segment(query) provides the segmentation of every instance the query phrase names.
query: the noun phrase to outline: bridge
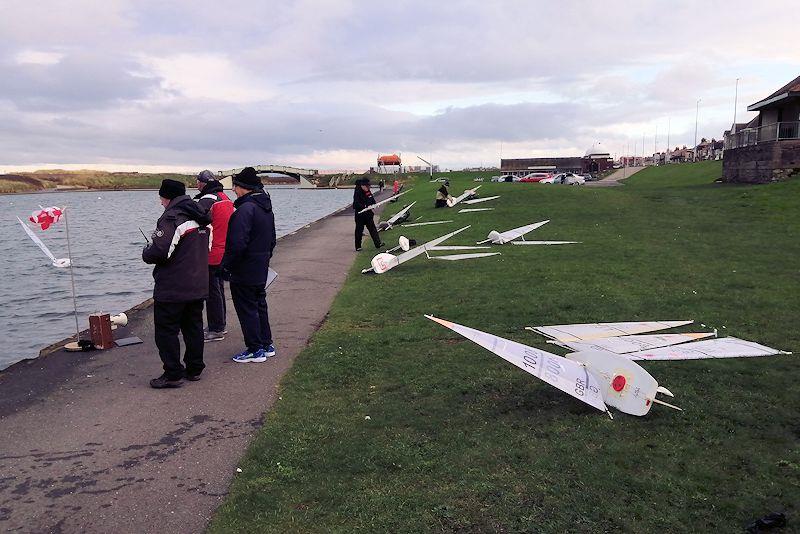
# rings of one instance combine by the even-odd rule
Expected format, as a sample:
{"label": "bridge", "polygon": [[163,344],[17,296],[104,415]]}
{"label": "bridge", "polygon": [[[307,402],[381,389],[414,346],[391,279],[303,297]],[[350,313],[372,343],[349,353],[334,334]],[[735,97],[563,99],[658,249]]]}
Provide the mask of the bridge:
{"label": "bridge", "polygon": [[[300,188],[315,188],[316,186],[307,179],[309,178],[318,175],[318,170],[312,169],[305,169],[287,166],[275,165],[258,165],[253,167],[259,175],[268,173],[281,174],[297,179],[300,184]],[[232,188],[232,177],[243,170],[242,168],[219,171],[217,172],[224,187],[229,189]]]}

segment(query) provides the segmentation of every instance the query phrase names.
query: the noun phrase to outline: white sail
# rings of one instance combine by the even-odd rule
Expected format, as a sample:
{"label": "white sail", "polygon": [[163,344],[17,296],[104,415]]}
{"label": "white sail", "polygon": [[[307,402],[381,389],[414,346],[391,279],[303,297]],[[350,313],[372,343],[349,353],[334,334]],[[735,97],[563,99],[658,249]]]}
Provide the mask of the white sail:
{"label": "white sail", "polygon": [[476,244],[482,244],[490,241],[494,244],[503,244],[523,236],[528,233],[550,222],[550,220],[546,220],[512,229],[504,232],[491,231],[485,240],[479,242]]}
{"label": "white sail", "polygon": [[58,262],[58,261],[49,249],[33,231],[17,216],[18,221],[32,241],[36,244],[55,266]]}
{"label": "white sail", "polygon": [[437,221],[419,222],[404,224],[401,226],[406,227],[410,227],[430,225],[435,225],[440,224],[451,223],[454,221],[450,220],[445,220],[443,221]]}
{"label": "white sail", "polygon": [[278,273],[275,271],[270,267],[269,269],[268,267],[268,275],[265,288],[266,287],[267,289],[278,277]]}
{"label": "white sail", "polygon": [[[469,225],[460,229],[435,239],[406,251],[399,255],[395,256],[386,252],[377,254],[371,261],[372,270],[377,274],[381,274],[393,268],[418,256],[435,247],[447,239],[471,227]],[[369,268],[361,272],[368,272]]]}
{"label": "white sail", "polygon": [[426,314],[426,317],[456,332],[518,367],[566,393],[601,411],[607,411],[601,392],[601,386],[595,377],[583,365],[553,354],[484,332],[434,317]]}
{"label": "white sail", "polygon": [[791,353],[768,347],[757,343],[744,340],[734,337],[726,337],[666,347],[629,353],[622,355],[632,360],[686,360],[745,357],[757,357]]}
{"label": "white sail", "polygon": [[446,260],[453,261],[469,259],[475,259],[479,258],[488,257],[501,254],[500,252],[493,252],[489,253],[474,253],[460,254],[450,255],[434,256],[430,256],[430,259],[437,260]]}
{"label": "white sail", "polygon": [[412,203],[405,207],[396,214],[390,218],[386,222],[389,227],[390,227],[403,217],[411,208],[417,201],[412,202]]}
{"label": "white sail", "polygon": [[478,185],[477,187],[470,189],[465,190],[462,194],[457,197],[447,199],[447,205],[451,208],[475,193],[482,186]]}
{"label": "white sail", "polygon": [[512,245],[552,245],[575,244],[579,244],[582,242],[568,241],[541,241],[543,240],[535,241],[529,241],[512,241]]}
{"label": "white sail", "polygon": [[574,324],[553,325],[545,326],[525,327],[530,330],[535,331],[548,337],[562,342],[571,341],[589,340],[637,334],[667,329],[692,324],[692,320],[686,321],[661,321],[639,322],[621,322]]}
{"label": "white sail", "polygon": [[413,189],[409,189],[409,190],[398,193],[398,194],[369,206],[363,209],[358,212],[360,214],[370,210],[372,210],[403,195],[412,190]]}
{"label": "white sail", "polygon": [[462,202],[465,204],[475,204],[493,200],[499,198],[500,196],[498,195],[496,196],[486,197],[482,198],[478,198],[470,200],[466,200]]}
{"label": "white sail", "polygon": [[488,246],[474,246],[444,245],[442,246],[436,246],[427,248],[430,251],[435,251],[458,250],[465,250],[488,249],[492,248]]}
{"label": "white sail", "polygon": [[475,212],[490,211],[496,209],[494,208],[465,208],[467,209],[462,209],[457,212],[460,213],[468,213]]}
{"label": "white sail", "polygon": [[602,338],[589,341],[567,341],[558,343],[577,351],[607,351],[619,354],[623,354],[680,344],[714,336],[715,333],[701,333],[659,334],[632,335],[628,336]]}

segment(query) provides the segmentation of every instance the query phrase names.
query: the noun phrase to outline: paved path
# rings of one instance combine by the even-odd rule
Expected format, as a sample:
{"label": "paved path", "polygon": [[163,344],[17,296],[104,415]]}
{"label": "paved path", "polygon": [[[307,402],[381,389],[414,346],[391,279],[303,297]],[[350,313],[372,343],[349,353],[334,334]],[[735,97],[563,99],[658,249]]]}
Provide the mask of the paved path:
{"label": "paved path", "polygon": [[228,321],[229,334],[223,342],[206,344],[204,379],[175,390],[152,390],[147,381],[162,372],[153,339],[152,308],[132,313],[127,331],[142,338],[145,344],[99,352],[74,354],[60,352],[12,366],[0,375],[0,530],[20,532],[130,532],[201,532],[226,494],[240,458],[261,423],[262,417],[275,401],[278,382],[314,331],[320,326],[356,255],[352,245],[353,215],[349,208],[280,240],[272,264],[280,277],[269,293],[269,304],[278,357],[262,364],[234,364],[229,356],[241,350],[241,333],[230,303]]}
{"label": "paved path", "polygon": [[646,168],[647,167],[626,167],[628,168],[619,169],[610,175],[596,182],[586,182],[585,186],[596,187],[611,187],[623,185],[620,181],[625,179],[638,172]]}

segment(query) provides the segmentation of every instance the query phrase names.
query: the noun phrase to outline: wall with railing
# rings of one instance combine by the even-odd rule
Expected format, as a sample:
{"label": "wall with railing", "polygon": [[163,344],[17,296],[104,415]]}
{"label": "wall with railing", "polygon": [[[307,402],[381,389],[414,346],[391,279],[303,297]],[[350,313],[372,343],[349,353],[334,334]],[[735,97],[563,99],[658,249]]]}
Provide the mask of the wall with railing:
{"label": "wall with railing", "polygon": [[755,145],[766,142],[785,140],[800,139],[800,121],[786,121],[766,125],[755,128],[746,128],[734,134],[729,134],[725,136],[725,150]]}

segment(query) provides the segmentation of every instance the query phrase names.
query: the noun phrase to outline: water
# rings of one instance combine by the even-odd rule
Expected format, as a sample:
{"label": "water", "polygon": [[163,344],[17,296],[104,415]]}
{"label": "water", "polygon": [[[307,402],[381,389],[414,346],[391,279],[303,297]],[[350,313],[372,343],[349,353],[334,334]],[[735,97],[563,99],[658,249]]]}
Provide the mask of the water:
{"label": "water", "polygon": [[[75,327],[71,296],[69,270],[55,268],[18,225],[17,216],[24,220],[40,206],[68,206],[71,242],[74,265],[79,321],[82,330],[88,328],[88,314],[100,311],[116,313],[126,310],[152,296],[152,267],[141,262],[141,253],[144,242],[139,227],[149,236],[163,210],[156,191],[120,191],[116,192],[59,192],[25,195],[0,195],[0,235],[2,246],[0,259],[0,327],[0,370],[22,359],[36,357],[42,348],[74,334]],[[285,235],[346,205],[353,199],[350,190],[305,190],[283,187],[269,187],[275,215],[277,236]],[[68,257],[64,220],[45,231],[35,230],[57,258]]]}

